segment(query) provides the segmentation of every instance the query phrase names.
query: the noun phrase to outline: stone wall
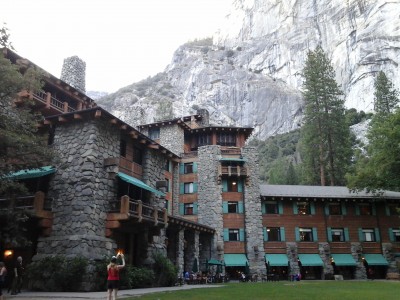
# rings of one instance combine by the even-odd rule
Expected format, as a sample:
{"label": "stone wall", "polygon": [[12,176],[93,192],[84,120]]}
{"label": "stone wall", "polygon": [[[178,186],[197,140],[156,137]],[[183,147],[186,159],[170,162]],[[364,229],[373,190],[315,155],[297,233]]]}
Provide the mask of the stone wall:
{"label": "stone wall", "polygon": [[179,125],[176,124],[172,126],[162,126],[160,129],[160,144],[168,149],[172,152],[178,155],[179,155],[184,152],[184,129],[179,126]]}
{"label": "stone wall", "polygon": [[248,171],[249,177],[244,186],[244,198],[245,221],[246,243],[246,250],[250,268],[250,272],[261,274],[266,273],[264,248],[263,237],[263,230],[261,205],[260,190],[258,153],[256,148],[252,147],[244,147],[242,150],[242,155],[246,160],[245,165]]}
{"label": "stone wall", "polygon": [[65,59],[64,60],[60,79],[67,83],[81,92],[84,93],[86,92],[85,87],[85,83],[86,63],[81,59],[77,56],[73,56]]}
{"label": "stone wall", "polygon": [[106,217],[109,206],[109,201],[116,199],[115,179],[110,179],[103,166],[104,158],[119,156],[119,131],[109,126],[103,121],[90,121],[84,126],[80,123],[67,124],[56,128],[53,147],[58,154],[59,160],[55,163],[57,171],[51,184],[49,196],[54,198],[52,205],[54,217],[51,236],[38,239],[37,254],[33,259],[40,259],[49,255],[64,255],[68,257],[81,256],[91,259],[101,259],[106,255],[110,255],[116,246],[113,240],[105,237],[105,229]]}
{"label": "stone wall", "polygon": [[219,157],[221,153],[220,146],[211,145],[213,146],[203,146],[198,148],[198,183],[199,181],[198,190],[198,222],[205,225],[213,227],[216,231],[214,238],[215,240],[213,244],[219,247],[212,247],[211,252],[212,258],[218,259],[222,259],[221,255],[223,252],[223,228],[222,193],[221,195],[222,185],[218,183],[218,176],[217,172],[219,163]]}

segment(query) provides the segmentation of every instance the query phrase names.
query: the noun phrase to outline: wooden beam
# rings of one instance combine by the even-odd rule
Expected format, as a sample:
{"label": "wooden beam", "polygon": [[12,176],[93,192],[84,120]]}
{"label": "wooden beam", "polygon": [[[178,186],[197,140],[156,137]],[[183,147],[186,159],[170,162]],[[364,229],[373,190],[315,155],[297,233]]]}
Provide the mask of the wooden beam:
{"label": "wooden beam", "polygon": [[58,119],[59,122],[67,122],[67,119],[65,117],[59,116]]}
{"label": "wooden beam", "polygon": [[82,115],[75,113],[74,115],[74,119],[82,119]]}
{"label": "wooden beam", "polygon": [[48,125],[52,125],[52,122],[49,120],[45,120],[44,119],[43,124]]}
{"label": "wooden beam", "polygon": [[159,149],[160,146],[157,144],[150,144],[149,143],[148,148],[155,149]]}
{"label": "wooden beam", "polygon": [[124,124],[120,127],[122,130],[125,130],[129,127],[125,124]]}
{"label": "wooden beam", "polygon": [[146,144],[147,140],[145,139],[141,139],[139,142],[143,144]]}
{"label": "wooden beam", "polygon": [[112,119],[111,118],[110,123],[115,125],[116,123],[117,125],[118,121],[115,117],[114,119]]}
{"label": "wooden beam", "polygon": [[96,110],[95,115],[96,119],[97,118],[101,117],[101,112],[102,114],[101,110]]}

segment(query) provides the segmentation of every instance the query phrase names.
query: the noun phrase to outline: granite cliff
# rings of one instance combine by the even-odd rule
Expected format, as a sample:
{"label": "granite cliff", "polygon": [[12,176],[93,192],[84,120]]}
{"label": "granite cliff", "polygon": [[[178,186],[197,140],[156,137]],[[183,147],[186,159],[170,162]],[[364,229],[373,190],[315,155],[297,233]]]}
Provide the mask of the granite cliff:
{"label": "granite cliff", "polygon": [[235,0],[223,27],[210,39],[187,43],[176,50],[170,63],[164,71],[153,77],[131,85],[98,100],[99,104],[132,125],[187,115],[195,112],[197,108],[206,108],[210,113],[211,123],[255,127],[255,136],[261,139],[298,128],[301,123],[303,102],[301,96],[302,77],[301,73],[307,53],[320,44],[330,57],[336,70],[337,79],[345,94],[347,107],[371,112],[373,105],[373,82],[377,72],[383,70],[396,86],[400,88],[400,79],[398,65],[400,61],[400,2],[380,0],[318,0],[308,1],[286,0]]}

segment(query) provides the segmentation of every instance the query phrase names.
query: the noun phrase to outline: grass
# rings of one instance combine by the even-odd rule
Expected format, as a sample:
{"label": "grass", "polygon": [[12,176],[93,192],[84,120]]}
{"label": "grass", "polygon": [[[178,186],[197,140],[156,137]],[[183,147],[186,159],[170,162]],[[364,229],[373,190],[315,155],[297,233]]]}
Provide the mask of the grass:
{"label": "grass", "polygon": [[[174,300],[178,299],[191,300],[207,300],[222,299],[235,300],[239,299],[260,300],[280,299],[307,300],[358,300],[375,300],[398,299],[400,292],[400,282],[388,281],[316,281],[282,282],[254,283],[230,283],[218,288],[193,289],[171,292],[156,293],[140,296],[139,299],[144,300]],[[126,299],[137,300],[138,296]]]}

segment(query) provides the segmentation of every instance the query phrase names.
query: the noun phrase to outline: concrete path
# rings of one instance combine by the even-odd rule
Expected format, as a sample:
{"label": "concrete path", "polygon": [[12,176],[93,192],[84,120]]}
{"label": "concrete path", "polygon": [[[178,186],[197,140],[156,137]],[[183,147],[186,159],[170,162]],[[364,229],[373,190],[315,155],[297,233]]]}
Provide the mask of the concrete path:
{"label": "concrete path", "polygon": [[[29,299],[36,300],[54,300],[77,299],[107,299],[107,292],[42,292],[22,291],[22,293],[15,295],[5,294],[3,289],[3,294],[6,300],[25,300]],[[151,293],[183,290],[201,288],[213,288],[222,287],[222,285],[203,284],[205,285],[187,285],[172,287],[166,287],[152,288],[140,289],[122,290],[118,291],[118,299],[123,299],[129,297],[138,296]]]}

